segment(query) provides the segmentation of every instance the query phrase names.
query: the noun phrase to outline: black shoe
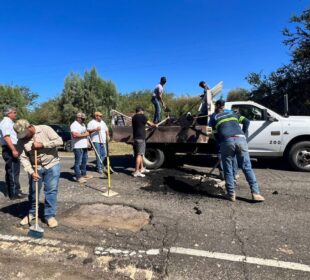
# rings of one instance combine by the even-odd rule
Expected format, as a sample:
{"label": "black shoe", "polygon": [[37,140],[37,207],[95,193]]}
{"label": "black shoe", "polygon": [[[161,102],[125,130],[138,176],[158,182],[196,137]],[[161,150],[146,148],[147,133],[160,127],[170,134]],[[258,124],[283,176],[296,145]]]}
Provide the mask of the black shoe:
{"label": "black shoe", "polygon": [[27,197],[28,195],[21,192],[17,193],[16,195],[8,197],[11,199],[9,200],[12,200],[23,199]]}

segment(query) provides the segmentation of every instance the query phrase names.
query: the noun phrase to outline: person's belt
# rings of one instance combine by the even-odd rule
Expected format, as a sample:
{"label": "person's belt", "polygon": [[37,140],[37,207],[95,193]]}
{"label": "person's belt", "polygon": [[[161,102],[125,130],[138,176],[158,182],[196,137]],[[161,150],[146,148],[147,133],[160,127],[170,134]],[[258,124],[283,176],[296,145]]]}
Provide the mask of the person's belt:
{"label": "person's belt", "polygon": [[228,138],[245,138],[245,136],[241,135],[235,135],[227,137]]}

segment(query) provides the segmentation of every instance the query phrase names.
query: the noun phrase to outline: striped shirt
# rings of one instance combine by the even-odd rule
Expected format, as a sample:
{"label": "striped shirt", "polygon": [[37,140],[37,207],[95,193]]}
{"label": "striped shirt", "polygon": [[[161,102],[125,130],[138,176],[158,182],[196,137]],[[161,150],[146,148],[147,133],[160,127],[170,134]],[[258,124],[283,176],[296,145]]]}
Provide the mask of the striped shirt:
{"label": "striped shirt", "polygon": [[[224,110],[223,112],[215,113],[211,115],[209,123],[209,126],[212,127],[214,135],[215,134],[217,134],[216,137],[220,142],[230,137],[244,137],[247,132],[250,123],[248,119],[230,110]],[[243,125],[242,130],[239,124],[242,123]]]}

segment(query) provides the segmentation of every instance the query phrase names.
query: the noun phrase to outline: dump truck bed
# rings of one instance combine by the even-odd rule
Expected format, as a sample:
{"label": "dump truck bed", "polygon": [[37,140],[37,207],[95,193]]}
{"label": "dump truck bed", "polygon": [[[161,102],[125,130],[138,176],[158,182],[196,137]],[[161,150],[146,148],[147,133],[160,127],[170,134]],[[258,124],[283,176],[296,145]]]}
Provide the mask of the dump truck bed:
{"label": "dump truck bed", "polygon": [[[210,128],[207,126],[195,126],[191,127],[171,126],[160,126],[157,128],[148,128],[146,131],[146,142],[149,143],[207,143],[209,138],[210,132]],[[112,126],[113,136],[113,140],[117,142],[121,142],[132,143],[133,141],[132,130],[132,126]]]}

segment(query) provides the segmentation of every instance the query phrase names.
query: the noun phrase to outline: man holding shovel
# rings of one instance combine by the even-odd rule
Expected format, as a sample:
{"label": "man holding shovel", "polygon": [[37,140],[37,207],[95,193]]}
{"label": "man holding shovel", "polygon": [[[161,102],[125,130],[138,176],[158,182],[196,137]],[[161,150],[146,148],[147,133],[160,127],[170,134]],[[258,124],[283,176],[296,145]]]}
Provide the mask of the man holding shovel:
{"label": "man holding shovel", "polygon": [[[35,215],[35,199],[36,195],[35,186],[37,181],[39,194],[44,184],[44,193],[45,197],[44,208],[44,218],[49,227],[52,228],[59,226],[55,217],[57,208],[57,197],[60,172],[60,161],[57,150],[57,146],[62,146],[63,142],[61,138],[53,129],[45,125],[39,125],[37,126],[31,125],[27,120],[21,119],[15,123],[14,128],[17,134],[18,141],[17,144],[17,148],[20,155],[20,161],[25,170],[29,175],[29,213],[21,220],[20,224],[25,225],[30,224]],[[36,173],[34,166],[38,166],[38,170]]]}
{"label": "man holding shovel", "polygon": [[153,92],[151,102],[153,103],[155,110],[154,116],[153,123],[156,124],[160,122],[160,113],[161,111],[160,102],[165,110],[166,109],[165,102],[164,104],[163,97],[163,91],[164,91],[163,87],[166,83],[166,77],[161,77],[160,80],[159,84],[157,84]]}
{"label": "man holding shovel", "polygon": [[[237,114],[232,111],[225,111],[225,102],[221,99],[216,102],[216,111],[212,116],[209,124],[217,135],[217,139],[220,145],[220,149],[221,159],[223,166],[224,175],[226,183],[227,197],[232,202],[236,201],[234,176],[236,171],[235,161],[237,160],[238,165],[242,170],[250,187],[253,201],[259,202],[263,202],[264,198],[260,193],[260,189],[256,180],[255,174],[252,168],[245,134],[249,125],[249,121],[244,117]],[[242,130],[239,123],[243,124]]]}
{"label": "man holding shovel", "polygon": [[108,128],[106,124],[102,119],[102,114],[99,112],[95,112],[94,115],[94,119],[89,122],[87,126],[87,129],[91,136],[91,140],[97,152],[96,155],[96,164],[97,172],[101,174],[106,170],[105,166],[103,165],[105,158],[107,154],[106,143],[106,141],[109,141],[109,132]]}

